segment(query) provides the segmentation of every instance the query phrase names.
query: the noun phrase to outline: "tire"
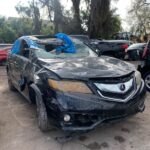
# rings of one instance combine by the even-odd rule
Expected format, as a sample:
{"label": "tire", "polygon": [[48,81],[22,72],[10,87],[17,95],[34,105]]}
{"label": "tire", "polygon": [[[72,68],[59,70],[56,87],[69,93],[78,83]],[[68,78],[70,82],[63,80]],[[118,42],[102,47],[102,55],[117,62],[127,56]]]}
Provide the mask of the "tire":
{"label": "tire", "polygon": [[148,73],[145,73],[143,77],[144,79],[147,91],[149,91],[150,93],[150,72],[146,72]]}
{"label": "tire", "polygon": [[36,104],[36,94],[34,90],[29,86],[28,87],[30,100],[32,104]]}
{"label": "tire", "polygon": [[8,78],[8,85],[10,90],[12,91],[16,91],[16,89],[13,84],[11,80],[9,70],[7,74]]}
{"label": "tire", "polygon": [[38,121],[38,125],[41,131],[44,132],[48,131],[49,129],[49,122],[46,108],[44,103],[42,99],[37,95],[36,94],[36,99],[37,111]]}

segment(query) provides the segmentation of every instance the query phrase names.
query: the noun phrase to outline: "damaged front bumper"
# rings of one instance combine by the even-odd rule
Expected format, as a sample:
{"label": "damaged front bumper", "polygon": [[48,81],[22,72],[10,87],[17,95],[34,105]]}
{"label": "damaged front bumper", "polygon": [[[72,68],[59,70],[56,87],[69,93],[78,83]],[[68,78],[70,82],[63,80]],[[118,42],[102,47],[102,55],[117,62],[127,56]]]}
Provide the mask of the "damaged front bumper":
{"label": "damaged front bumper", "polygon": [[[97,126],[106,123],[114,122],[125,118],[133,115],[139,112],[143,112],[145,108],[144,102],[145,100],[146,91],[144,83],[144,81],[141,86],[135,95],[127,102],[118,102],[108,101],[101,98],[96,95],[92,95],[82,94],[81,95],[77,94],[73,94],[67,93],[63,94],[61,93],[57,93],[57,100],[59,101],[60,107],[61,105],[60,111],[54,112],[58,115],[56,120],[58,125],[59,123],[59,127],[63,129],[65,131],[70,131],[74,132],[81,131],[87,131],[92,130]],[[66,115],[70,117],[66,122],[63,116],[67,116]]]}

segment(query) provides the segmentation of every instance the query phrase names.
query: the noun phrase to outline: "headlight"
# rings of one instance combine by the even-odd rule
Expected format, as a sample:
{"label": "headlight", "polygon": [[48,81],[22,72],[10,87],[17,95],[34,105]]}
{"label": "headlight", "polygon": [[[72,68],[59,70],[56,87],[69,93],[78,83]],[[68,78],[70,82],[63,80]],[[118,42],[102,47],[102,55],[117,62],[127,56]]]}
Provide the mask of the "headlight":
{"label": "headlight", "polygon": [[82,82],[76,81],[58,81],[50,79],[49,78],[48,82],[51,88],[56,89],[54,90],[58,90],[64,92],[71,92],[80,93],[91,94],[92,92],[87,86],[87,85]]}
{"label": "headlight", "polygon": [[136,82],[137,86],[140,86],[141,84],[141,80],[142,82],[141,77],[141,73],[138,71],[136,71],[135,74]]}

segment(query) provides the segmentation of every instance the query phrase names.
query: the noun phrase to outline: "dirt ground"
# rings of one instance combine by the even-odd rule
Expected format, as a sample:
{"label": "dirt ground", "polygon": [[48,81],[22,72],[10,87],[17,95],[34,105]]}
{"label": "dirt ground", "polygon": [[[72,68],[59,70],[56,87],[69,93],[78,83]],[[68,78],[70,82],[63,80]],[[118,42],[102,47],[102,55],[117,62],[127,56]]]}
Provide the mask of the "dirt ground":
{"label": "dirt ground", "polygon": [[3,67],[0,67],[0,150],[150,150],[150,104],[149,100],[150,98],[150,94],[147,94],[146,105],[146,110],[142,113],[138,114],[135,116],[124,121],[118,123],[96,128],[95,130],[90,132],[74,138],[70,141],[63,143],[59,143],[56,139],[56,137],[60,137],[65,134],[59,130],[54,128],[50,132],[46,133],[42,133],[39,129],[37,125],[36,109],[34,105],[29,104],[24,98],[24,97],[17,92],[13,92],[9,91],[7,83],[7,78],[5,70]]}

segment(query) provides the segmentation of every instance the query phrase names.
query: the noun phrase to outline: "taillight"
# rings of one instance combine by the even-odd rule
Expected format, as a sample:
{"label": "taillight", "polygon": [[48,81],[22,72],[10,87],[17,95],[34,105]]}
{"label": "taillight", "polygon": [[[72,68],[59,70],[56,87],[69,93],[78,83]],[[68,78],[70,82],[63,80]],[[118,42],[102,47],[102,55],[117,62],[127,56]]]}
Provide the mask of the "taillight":
{"label": "taillight", "polygon": [[122,47],[120,48],[127,49],[128,48],[128,44],[124,44],[120,46]]}
{"label": "taillight", "polygon": [[144,49],[144,50],[142,58],[145,58],[147,54],[148,50],[148,44]]}
{"label": "taillight", "polygon": [[150,40],[149,40],[145,48],[144,49],[143,55],[142,58],[145,59],[146,59],[147,55],[149,55],[150,45]]}

